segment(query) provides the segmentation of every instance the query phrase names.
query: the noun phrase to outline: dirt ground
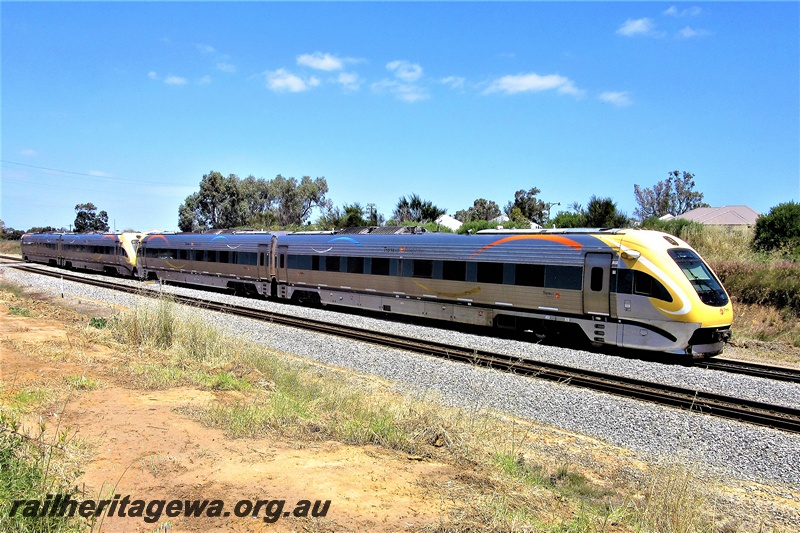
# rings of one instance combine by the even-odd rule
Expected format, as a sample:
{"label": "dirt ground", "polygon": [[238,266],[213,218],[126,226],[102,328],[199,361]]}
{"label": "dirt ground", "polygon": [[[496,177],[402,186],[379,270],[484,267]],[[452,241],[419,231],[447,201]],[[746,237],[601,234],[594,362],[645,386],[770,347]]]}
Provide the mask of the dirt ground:
{"label": "dirt ground", "polygon": [[[31,386],[63,385],[69,376],[90,376],[101,383],[98,389],[73,392],[63,404],[52,405],[45,419],[50,426],[69,427],[72,438],[85,440],[94,452],[78,482],[85,499],[112,499],[114,494],[130,495],[132,499],[195,499],[222,500],[232,516],[225,518],[170,518],[174,531],[206,531],[222,527],[230,531],[265,531],[264,510],[259,518],[237,518],[231,510],[239,500],[285,500],[284,513],[301,500],[332,500],[325,518],[314,524],[320,531],[397,531],[432,523],[444,512],[444,503],[427,499],[418,480],[443,484],[456,473],[454,467],[414,458],[377,447],[350,446],[335,442],[289,442],[272,439],[228,439],[222,430],[208,428],[180,413],[187,408],[206,406],[228,393],[181,388],[152,391],[126,388],[124,377],[104,373],[105,362],[116,354],[97,346],[84,355],[84,365],[11,350],[6,342],[0,346],[0,380],[16,391]],[[67,331],[59,321],[10,315],[1,306],[0,338],[33,343],[67,339]],[[147,524],[142,518],[118,517],[104,520],[102,531],[151,531],[159,524]],[[292,531],[309,526],[306,522],[299,524],[291,517],[282,517],[267,529],[271,531]]]}
{"label": "dirt ground", "polygon": [[[71,438],[85,443],[86,455],[80,462],[83,473],[76,483],[83,489],[78,499],[108,499],[129,495],[132,500],[181,499],[222,500],[229,517],[162,517],[158,522],[147,522],[142,518],[123,517],[105,518],[101,530],[112,532],[147,531],[366,531],[391,532],[433,527],[456,505],[432,487],[446,487],[457,479],[471,475],[468,466],[441,463],[373,446],[351,446],[332,441],[296,442],[272,438],[230,439],[220,430],[208,428],[185,414],[190,410],[229,400],[232,393],[182,387],[156,391],[136,389],[125,374],[119,372],[121,355],[100,345],[81,346],[78,356],[63,357],[43,356],[23,347],[39,343],[72,343],[71,322],[76,319],[65,310],[62,317],[57,308],[47,307],[46,317],[10,315],[8,306],[0,305],[0,403],[5,403],[12,394],[32,386],[64,390],[59,400],[46,405],[43,417],[50,428],[69,428]],[[600,466],[610,471],[634,468],[633,454],[585,437],[550,430],[542,434],[543,446],[565,446],[605,463]],[[762,500],[768,512],[776,506],[797,508],[797,493],[782,497],[779,490],[752,483],[730,488],[730,497]],[[285,500],[281,515],[274,523],[264,523],[265,511],[257,517],[238,517],[231,511],[240,500]],[[331,502],[325,517],[309,521],[288,516],[301,500]],[[66,390],[67,380],[82,376],[98,382],[94,390]],[[81,302],[84,313],[92,304]]]}

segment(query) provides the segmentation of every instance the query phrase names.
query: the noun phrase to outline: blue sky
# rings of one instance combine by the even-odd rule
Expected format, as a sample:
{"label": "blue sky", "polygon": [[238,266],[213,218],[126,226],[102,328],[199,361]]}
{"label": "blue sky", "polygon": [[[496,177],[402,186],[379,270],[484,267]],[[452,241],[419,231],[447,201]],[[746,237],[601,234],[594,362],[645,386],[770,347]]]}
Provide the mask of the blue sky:
{"label": "blue sky", "polygon": [[650,187],[673,170],[690,171],[711,206],[745,204],[763,213],[779,203],[800,199],[800,5],[796,2],[752,3],[425,3],[2,3],[2,174],[0,219],[18,230],[40,225],[67,226],[75,219],[74,205],[90,201],[108,213],[113,229],[177,229],[178,207],[209,171],[270,179],[276,177],[326,177],[334,203],[375,203],[387,219],[400,196],[416,193],[453,213],[484,197],[504,206],[519,189],[539,188],[544,201],[586,205],[590,196],[610,197],[631,216],[635,208],[634,184]]}

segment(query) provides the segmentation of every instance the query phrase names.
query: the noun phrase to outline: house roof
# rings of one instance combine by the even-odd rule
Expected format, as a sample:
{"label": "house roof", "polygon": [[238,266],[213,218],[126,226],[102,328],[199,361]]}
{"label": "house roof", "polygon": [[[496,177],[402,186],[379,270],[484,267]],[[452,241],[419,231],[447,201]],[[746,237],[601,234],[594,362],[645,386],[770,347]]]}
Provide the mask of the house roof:
{"label": "house roof", "polygon": [[744,205],[737,206],[711,207],[703,207],[692,210],[677,216],[676,218],[688,220],[707,225],[754,225],[760,214],[754,210]]}
{"label": "house roof", "polygon": [[435,222],[452,230],[453,231],[457,231],[461,227],[462,223],[453,217],[449,215],[444,214],[437,218]]}

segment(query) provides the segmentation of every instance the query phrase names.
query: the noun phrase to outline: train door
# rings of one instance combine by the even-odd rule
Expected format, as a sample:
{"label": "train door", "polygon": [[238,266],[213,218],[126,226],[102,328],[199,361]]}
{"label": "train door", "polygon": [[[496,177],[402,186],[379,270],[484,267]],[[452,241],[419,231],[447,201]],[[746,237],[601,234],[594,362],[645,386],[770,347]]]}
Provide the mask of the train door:
{"label": "train door", "polygon": [[258,276],[261,281],[270,280],[270,244],[258,244]]}
{"label": "train door", "polygon": [[283,245],[279,245],[277,251],[276,257],[277,263],[277,278],[279,283],[286,283],[288,280],[287,264],[288,262],[288,253],[287,255],[288,246]]}
{"label": "train door", "polygon": [[609,316],[609,301],[610,297],[609,290],[611,262],[611,254],[601,253],[587,253],[585,257],[583,301],[584,313],[588,314]]}
{"label": "train door", "polygon": [[290,296],[287,291],[288,283],[288,270],[287,266],[288,260],[288,246],[284,245],[278,245],[277,250],[275,254],[274,259],[277,264],[275,265],[277,276],[277,296],[281,298],[287,298]]}

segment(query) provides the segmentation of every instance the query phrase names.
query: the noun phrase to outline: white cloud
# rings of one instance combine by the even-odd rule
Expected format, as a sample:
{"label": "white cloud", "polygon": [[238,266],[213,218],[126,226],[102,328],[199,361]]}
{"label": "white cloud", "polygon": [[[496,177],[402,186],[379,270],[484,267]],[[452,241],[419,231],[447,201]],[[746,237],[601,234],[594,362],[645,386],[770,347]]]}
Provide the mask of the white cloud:
{"label": "white cloud", "polygon": [[630,97],[628,92],[604,92],[598,97],[602,102],[611,104],[620,107],[631,105],[632,101]]}
{"label": "white cloud", "polygon": [[36,151],[32,149],[25,149],[20,152],[21,157],[22,156],[29,157],[33,157],[37,155],[38,155]]}
{"label": "white cloud", "polygon": [[386,64],[386,69],[394,75],[395,79],[385,79],[379,82],[373,83],[371,86],[374,91],[379,92],[387,91],[393,94],[397,98],[406,102],[416,102],[430,98],[430,95],[425,88],[415,83],[423,77],[423,70],[420,65],[404,60],[396,60]]}
{"label": "white cloud", "polygon": [[543,76],[534,73],[529,74],[509,75],[494,80],[484,92],[484,94],[496,92],[502,92],[508,94],[515,94],[525,92],[539,92],[549,90],[556,90],[561,93],[568,94],[575,96],[582,96],[584,91],[576,88],[573,82],[567,78],[556,74],[545,75]]}
{"label": "white cloud", "polygon": [[203,44],[196,44],[196,47],[199,52],[206,54],[215,54],[217,50],[213,47],[209,45]]}
{"label": "white cloud", "polygon": [[188,83],[187,79],[183,77],[173,75],[169,75],[164,79],[164,83],[168,85],[174,85],[179,86],[184,85]]}
{"label": "white cloud", "polygon": [[379,82],[373,83],[371,86],[372,90],[379,92],[387,91],[391,93],[400,100],[411,103],[427,99],[430,97],[427,91],[422,87],[412,84],[408,84],[402,83],[396,80],[386,79]]}
{"label": "white cloud", "polygon": [[111,174],[102,171],[94,170],[90,170],[88,174],[92,176],[108,178],[113,177]]}
{"label": "white cloud", "polygon": [[440,84],[441,83],[448,86],[453,89],[460,89],[464,87],[465,81],[463,77],[450,76],[444,78],[440,80]]}
{"label": "white cloud", "polygon": [[199,85],[208,85],[212,83],[212,77],[209,75],[205,75],[197,81],[198,86]]}
{"label": "white cloud", "polygon": [[697,29],[691,28],[690,26],[686,26],[676,34],[677,37],[683,39],[706,36],[710,34],[707,30]]}
{"label": "white cloud", "polygon": [[342,72],[337,76],[336,82],[343,86],[347,90],[355,91],[359,89],[362,82],[360,78],[356,73],[352,73]]}
{"label": "white cloud", "polygon": [[148,74],[149,79],[158,80],[159,78],[156,72],[155,71],[150,71]]}
{"label": "white cloud", "polygon": [[234,65],[229,63],[223,62],[219,62],[215,65],[217,69],[223,72],[230,73],[234,73],[237,71],[237,67]]}
{"label": "white cloud", "polygon": [[314,76],[304,79],[281,68],[275,71],[268,71],[264,73],[268,88],[276,92],[302,92],[319,85],[320,83],[319,79]]}
{"label": "white cloud", "polygon": [[617,34],[625,36],[646,35],[652,33],[655,27],[654,22],[649,18],[643,18],[639,19],[628,19],[616,32]]}
{"label": "white cloud", "polygon": [[312,54],[304,54],[297,56],[297,64],[303,66],[325,71],[334,71],[342,69],[346,60],[333,56],[327,53],[316,52]]}
{"label": "white cloud", "polygon": [[427,91],[423,88],[417,86],[398,84],[393,90],[393,92],[398,99],[407,102],[415,102],[428,99],[430,97]]}
{"label": "white cloud", "polygon": [[699,7],[695,6],[685,9],[680,10],[674,5],[661,13],[667,16],[677,17],[698,16],[703,10]]}
{"label": "white cloud", "polygon": [[403,60],[398,60],[390,62],[385,66],[391,72],[399,79],[407,83],[412,83],[420,79],[423,74],[423,70],[420,65]]}

